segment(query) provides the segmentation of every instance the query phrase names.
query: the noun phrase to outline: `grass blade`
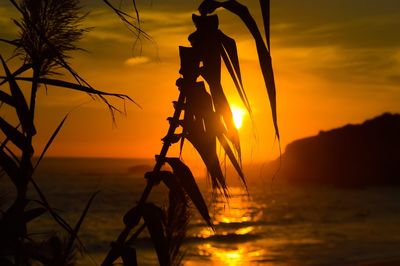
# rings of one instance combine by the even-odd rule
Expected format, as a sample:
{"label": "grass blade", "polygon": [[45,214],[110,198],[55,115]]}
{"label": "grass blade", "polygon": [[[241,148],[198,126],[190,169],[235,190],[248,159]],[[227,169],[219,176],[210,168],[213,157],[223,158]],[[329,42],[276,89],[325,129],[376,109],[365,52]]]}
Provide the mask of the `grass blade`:
{"label": "grass blade", "polygon": [[10,88],[11,94],[14,99],[15,103],[15,107],[17,112],[18,117],[22,126],[23,132],[25,132],[30,131],[33,136],[36,131],[35,131],[33,123],[27,103],[23,94],[21,90],[16,82],[15,78],[11,73],[6,63],[2,57],[0,55],[0,59],[3,65],[6,75],[7,76],[2,78],[7,78]]}
{"label": "grass blade", "polygon": [[18,187],[19,185],[19,181],[18,179],[20,175],[20,171],[18,166],[13,159],[8,156],[4,151],[2,148],[0,151],[0,166],[7,174],[11,180],[14,184],[14,185]]}
{"label": "grass blade", "polygon": [[2,103],[5,103],[9,105],[10,106],[15,107],[15,102],[12,96],[2,91],[0,91],[0,107]]}
{"label": "grass blade", "polygon": [[58,134],[63,125],[67,118],[69,114],[69,112],[62,120],[58,126],[55,130],[46,144],[41,154],[40,155],[38,160],[35,165],[33,169],[34,170],[37,168],[44,156],[47,151]]}
{"label": "grass blade", "polygon": [[26,151],[33,155],[33,148],[27,140],[25,136],[19,131],[2,118],[0,116],[0,128],[9,140],[13,142],[17,147],[23,151]]}
{"label": "grass blade", "polygon": [[74,228],[70,234],[70,238],[69,238],[68,242],[64,255],[63,263],[66,263],[70,253],[72,250],[73,244],[75,240],[76,239],[81,226],[94,199],[99,192],[100,191],[96,191],[90,198],[87,203],[81,215]]}
{"label": "grass blade", "polygon": [[[31,68],[33,66],[30,64],[23,64],[22,66],[13,73],[12,74],[13,77],[15,77],[23,73]],[[3,81],[0,82],[0,86],[4,84],[8,81],[7,77],[2,77]]]}

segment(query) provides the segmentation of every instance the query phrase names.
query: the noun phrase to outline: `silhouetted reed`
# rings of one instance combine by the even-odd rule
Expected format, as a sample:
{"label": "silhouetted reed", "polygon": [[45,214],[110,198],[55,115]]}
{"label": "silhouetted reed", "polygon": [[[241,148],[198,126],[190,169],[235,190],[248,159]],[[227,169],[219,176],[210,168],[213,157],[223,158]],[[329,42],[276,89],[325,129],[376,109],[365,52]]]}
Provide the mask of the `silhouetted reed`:
{"label": "silhouetted reed", "polygon": [[[0,218],[0,265],[29,265],[34,262],[46,265],[74,265],[75,243],[78,238],[78,233],[83,221],[96,194],[92,195],[75,226],[71,226],[53,209],[33,177],[35,171],[49,147],[61,129],[67,117],[65,116],[53,133],[42,152],[37,154],[39,159],[34,163],[33,157],[35,153],[32,141],[37,132],[35,126],[35,107],[37,99],[37,92],[41,85],[50,86],[56,86],[88,93],[93,97],[98,97],[107,105],[112,114],[119,110],[107,101],[106,96],[112,96],[125,100],[130,98],[125,95],[108,93],[94,89],[80,76],[73,69],[68,62],[70,52],[79,49],[75,44],[88,29],[79,27],[84,16],[79,11],[79,0],[23,0],[19,1],[10,0],[22,18],[13,20],[19,31],[19,36],[13,40],[0,39],[3,42],[15,48],[12,58],[20,58],[21,66],[13,72],[0,54],[0,59],[5,75],[0,77],[0,106],[7,105],[11,110],[15,110],[17,122],[7,121],[0,116],[0,128],[5,139],[0,144],[0,168],[10,179],[16,190],[16,197],[14,201],[2,214]],[[28,236],[27,224],[33,220],[38,218],[46,212],[65,230],[65,236],[54,236],[40,243]],[[63,69],[73,76],[75,83],[49,77],[56,75],[58,69]],[[30,182],[38,194],[40,200],[32,200],[27,198],[28,186]],[[18,83],[22,81],[30,83],[30,92],[24,92]],[[29,76],[20,76],[28,73],[32,74]]]}

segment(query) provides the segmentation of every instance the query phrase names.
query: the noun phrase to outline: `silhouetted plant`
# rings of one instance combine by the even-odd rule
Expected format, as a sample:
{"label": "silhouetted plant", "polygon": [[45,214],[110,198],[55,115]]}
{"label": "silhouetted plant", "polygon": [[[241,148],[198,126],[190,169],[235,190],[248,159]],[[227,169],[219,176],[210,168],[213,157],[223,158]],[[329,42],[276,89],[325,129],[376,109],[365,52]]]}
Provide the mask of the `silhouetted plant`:
{"label": "silhouetted plant", "polygon": [[[12,72],[4,59],[0,56],[5,75],[0,77],[0,106],[6,105],[16,111],[17,122],[7,121],[0,116],[0,128],[5,138],[0,145],[0,168],[10,179],[16,189],[16,199],[0,217],[0,265],[29,265],[33,261],[39,262],[45,265],[73,265],[74,245],[81,225],[96,194],[92,195],[75,226],[71,226],[53,209],[33,177],[34,172],[66,120],[66,116],[55,130],[36,162],[33,161],[34,149],[32,145],[32,139],[36,135],[35,122],[35,116],[36,94],[41,85],[50,86],[56,86],[88,93],[93,97],[98,97],[107,105],[113,115],[118,109],[108,102],[106,96],[111,96],[132,101],[128,96],[100,91],[93,88],[80,76],[73,69],[68,63],[69,52],[80,49],[75,45],[87,29],[81,28],[80,23],[84,17],[79,11],[79,0],[23,0],[19,1],[9,0],[22,17],[17,20],[13,20],[19,30],[19,37],[14,40],[0,40],[15,47],[13,58],[18,57],[22,63],[18,69]],[[54,219],[66,232],[66,237],[54,236],[43,243],[38,243],[28,237],[27,224],[48,211]],[[63,69],[72,75],[76,83],[49,78],[57,73],[57,69]],[[33,185],[39,196],[40,200],[35,202],[27,198],[28,183]],[[30,93],[25,93],[18,83],[22,81],[30,83]],[[29,72],[32,76],[20,76]],[[28,204],[37,206],[28,208]],[[30,96],[29,102],[26,95]]]}
{"label": "silhouetted plant", "polygon": [[[212,221],[206,204],[202,194],[198,187],[191,171],[179,158],[167,157],[168,150],[171,145],[179,142],[182,151],[185,138],[191,142],[200,155],[207,168],[212,181],[212,187],[228,198],[229,194],[226,179],[222,172],[219,160],[216,152],[218,140],[246,187],[245,179],[241,164],[241,151],[238,133],[233,123],[232,113],[221,84],[221,57],[224,62],[242,100],[247,109],[251,114],[251,108],[242,83],[241,74],[235,41],[221,32],[218,28],[218,15],[211,15],[217,8],[222,7],[239,16],[246,25],[255,40],[261,68],[269,96],[276,136],[279,140],[279,133],[277,123],[275,85],[270,53],[269,40],[269,1],[260,0],[263,16],[266,35],[266,45],[254,20],[246,7],[233,0],[222,2],[211,0],[205,0],[199,7],[201,16],[193,15],[192,18],[197,30],[188,37],[192,47],[179,47],[181,66],[179,73],[183,76],[175,82],[180,92],[178,100],[174,102],[174,115],[168,118],[170,125],[168,132],[164,138],[160,154],[156,156],[156,160],[153,171],[146,173],[147,184],[137,204],[125,214],[123,219],[125,227],[111,247],[102,265],[107,266],[111,265],[120,257],[125,265],[137,265],[136,252],[133,244],[146,227],[153,242],[160,265],[167,265],[178,264],[182,261],[174,258],[181,258],[179,248],[185,236],[185,231],[190,216],[187,209],[189,199],[206,222],[213,229]],[[163,182],[169,190],[169,207],[166,214],[160,207],[146,201],[153,187]],[[162,170],[163,164],[168,164],[172,168],[172,172]],[[200,76],[205,82],[197,81]],[[177,128],[181,128],[180,132],[176,133]],[[136,232],[130,232],[137,227]],[[143,225],[139,225],[143,218]],[[208,92],[205,81],[209,88]]]}

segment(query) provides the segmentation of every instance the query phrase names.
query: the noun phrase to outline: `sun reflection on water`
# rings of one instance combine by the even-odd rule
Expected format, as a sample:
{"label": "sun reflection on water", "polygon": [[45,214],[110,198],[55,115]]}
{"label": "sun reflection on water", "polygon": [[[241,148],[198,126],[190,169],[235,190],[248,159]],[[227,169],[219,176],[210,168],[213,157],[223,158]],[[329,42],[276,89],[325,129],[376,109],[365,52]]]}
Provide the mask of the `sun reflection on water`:
{"label": "sun reflection on water", "polygon": [[[206,259],[213,265],[226,265],[230,266],[243,265],[251,265],[263,256],[265,256],[265,251],[254,243],[257,239],[257,222],[262,218],[262,210],[254,206],[254,202],[244,189],[238,188],[231,188],[229,202],[219,199],[217,199],[211,209],[213,213],[213,222],[215,226],[215,232],[211,229],[207,227],[202,227],[197,229],[196,237],[202,239],[201,242],[194,246],[196,251],[192,250],[199,258]],[[192,261],[184,264],[187,265],[199,265]]]}

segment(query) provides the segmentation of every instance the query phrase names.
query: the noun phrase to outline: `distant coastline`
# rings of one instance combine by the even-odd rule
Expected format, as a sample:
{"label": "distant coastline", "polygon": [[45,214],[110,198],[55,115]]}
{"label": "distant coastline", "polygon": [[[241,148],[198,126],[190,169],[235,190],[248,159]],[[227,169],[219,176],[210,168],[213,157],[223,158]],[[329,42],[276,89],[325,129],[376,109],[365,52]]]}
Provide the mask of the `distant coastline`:
{"label": "distant coastline", "polygon": [[[361,124],[349,125],[326,131],[321,131],[318,135],[297,140],[287,145],[286,150],[282,157],[282,167],[279,173],[279,177],[295,184],[308,184],[329,185],[343,187],[392,186],[400,186],[400,114],[385,113],[377,117],[367,120]],[[279,161],[275,161],[270,164],[270,168],[277,168]]]}

